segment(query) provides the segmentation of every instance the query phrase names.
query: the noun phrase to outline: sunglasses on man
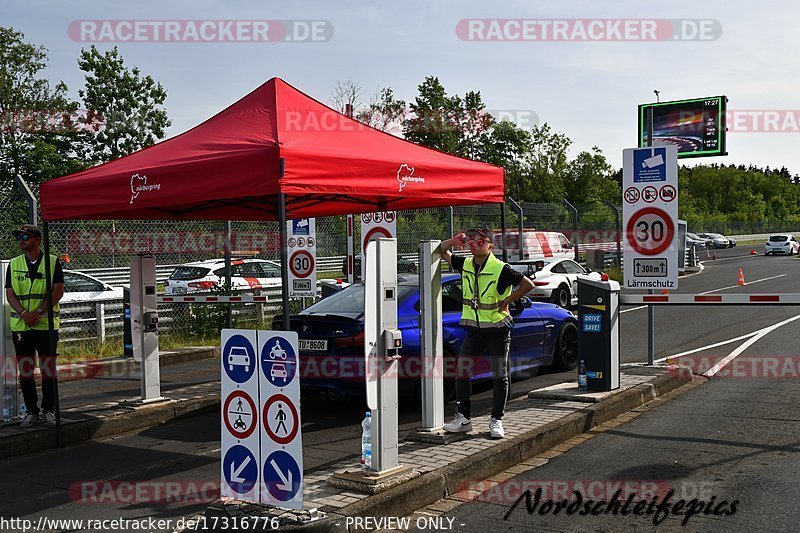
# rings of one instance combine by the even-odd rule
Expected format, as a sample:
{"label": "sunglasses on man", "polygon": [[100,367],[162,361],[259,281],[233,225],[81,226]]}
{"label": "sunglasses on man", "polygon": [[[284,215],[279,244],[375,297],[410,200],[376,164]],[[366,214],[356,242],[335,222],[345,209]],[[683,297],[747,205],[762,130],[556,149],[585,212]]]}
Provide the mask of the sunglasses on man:
{"label": "sunglasses on man", "polygon": [[16,240],[19,241],[28,241],[31,237],[30,235],[26,234],[19,234],[16,236]]}
{"label": "sunglasses on man", "polygon": [[485,245],[488,241],[484,239],[481,238],[477,239],[469,239],[467,243],[471,246],[481,247]]}

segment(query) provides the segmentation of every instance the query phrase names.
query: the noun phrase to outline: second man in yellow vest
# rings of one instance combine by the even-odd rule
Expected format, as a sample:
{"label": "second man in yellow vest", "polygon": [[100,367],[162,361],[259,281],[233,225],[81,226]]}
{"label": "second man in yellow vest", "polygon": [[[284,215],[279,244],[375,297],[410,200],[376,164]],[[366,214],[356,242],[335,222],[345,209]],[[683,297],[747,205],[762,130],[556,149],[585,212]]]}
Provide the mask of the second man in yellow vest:
{"label": "second man in yellow vest", "polygon": [[[7,271],[5,289],[8,302],[11,308],[11,328],[19,372],[19,381],[28,414],[20,426],[25,429],[41,421],[48,425],[55,425],[55,387],[56,357],[51,345],[49,333],[48,304],[44,255],[40,250],[41,232],[37,226],[27,224],[11,233],[16,238],[23,253],[12,260]],[[58,303],[64,293],[64,278],[60,261],[52,255],[50,261],[54,331],[53,348],[57,345],[60,320]],[[42,414],[40,418],[36,385],[34,377],[35,357],[38,352],[42,379]]]}

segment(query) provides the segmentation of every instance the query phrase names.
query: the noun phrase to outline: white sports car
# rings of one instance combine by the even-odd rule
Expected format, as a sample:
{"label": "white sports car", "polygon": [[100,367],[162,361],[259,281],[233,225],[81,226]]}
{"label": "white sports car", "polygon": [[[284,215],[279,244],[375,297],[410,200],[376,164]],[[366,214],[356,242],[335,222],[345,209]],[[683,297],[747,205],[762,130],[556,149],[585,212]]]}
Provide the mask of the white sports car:
{"label": "white sports car", "polygon": [[520,262],[510,262],[512,267],[532,279],[535,288],[527,295],[535,300],[546,300],[568,309],[573,305],[577,304],[577,276],[587,276],[598,281],[602,278],[600,273],[586,269],[571,259],[559,258],[550,258],[543,260]]}

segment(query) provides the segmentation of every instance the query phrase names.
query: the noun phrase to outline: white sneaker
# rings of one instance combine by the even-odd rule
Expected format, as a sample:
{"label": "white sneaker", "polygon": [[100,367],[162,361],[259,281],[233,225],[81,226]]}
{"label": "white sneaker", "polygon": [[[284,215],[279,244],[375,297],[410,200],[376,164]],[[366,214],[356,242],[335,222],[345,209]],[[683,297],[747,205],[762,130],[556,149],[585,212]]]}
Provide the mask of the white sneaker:
{"label": "white sneaker", "polygon": [[36,424],[39,420],[38,414],[33,414],[29,413],[24,419],[22,423],[20,424],[20,428],[25,429],[29,428]]}
{"label": "white sneaker", "polygon": [[490,431],[490,437],[497,439],[504,437],[504,429],[501,420],[493,418],[491,418],[489,427]]}
{"label": "white sneaker", "polygon": [[51,426],[55,426],[56,424],[56,420],[55,413],[53,412],[44,412],[42,418],[45,425]]}
{"label": "white sneaker", "polygon": [[449,433],[470,432],[472,431],[472,425],[471,420],[466,418],[463,414],[457,413],[452,421],[443,425],[443,430]]}

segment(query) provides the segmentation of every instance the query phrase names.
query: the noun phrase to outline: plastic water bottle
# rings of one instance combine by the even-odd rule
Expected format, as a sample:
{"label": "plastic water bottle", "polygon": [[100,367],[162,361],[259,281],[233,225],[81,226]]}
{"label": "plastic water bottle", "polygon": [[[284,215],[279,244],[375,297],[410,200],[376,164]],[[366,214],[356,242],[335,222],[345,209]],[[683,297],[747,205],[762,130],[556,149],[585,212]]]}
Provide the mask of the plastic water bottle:
{"label": "plastic water bottle", "polygon": [[371,427],[372,421],[371,416],[371,412],[367,411],[364,419],[361,424],[362,426],[362,439],[361,465],[365,468],[371,468],[371,458],[372,454],[371,447]]}
{"label": "plastic water bottle", "polygon": [[581,391],[585,391],[588,389],[587,372],[585,364],[583,360],[581,360],[578,367],[578,389]]}
{"label": "plastic water bottle", "polygon": [[27,410],[23,395],[20,389],[18,395],[17,410],[18,418],[23,419],[27,416]]}
{"label": "plastic water bottle", "polygon": [[3,422],[11,422],[13,415],[13,399],[10,387],[6,386],[4,391],[3,402]]}

